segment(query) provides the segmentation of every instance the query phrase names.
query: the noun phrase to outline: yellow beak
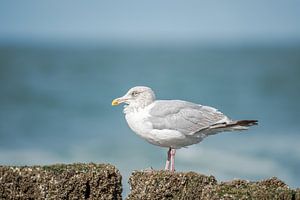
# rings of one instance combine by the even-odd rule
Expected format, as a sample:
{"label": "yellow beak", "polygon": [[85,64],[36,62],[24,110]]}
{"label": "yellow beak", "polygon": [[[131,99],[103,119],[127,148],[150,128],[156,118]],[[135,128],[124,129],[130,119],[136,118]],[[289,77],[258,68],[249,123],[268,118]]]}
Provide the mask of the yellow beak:
{"label": "yellow beak", "polygon": [[120,104],[119,103],[118,99],[114,99],[112,102],[112,106],[116,106]]}

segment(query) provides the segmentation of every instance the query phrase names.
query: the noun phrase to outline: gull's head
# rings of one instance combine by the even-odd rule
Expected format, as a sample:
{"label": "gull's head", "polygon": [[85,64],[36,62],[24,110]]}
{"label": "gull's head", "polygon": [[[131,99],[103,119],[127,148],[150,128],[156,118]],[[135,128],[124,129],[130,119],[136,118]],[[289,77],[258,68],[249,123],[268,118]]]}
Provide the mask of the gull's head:
{"label": "gull's head", "polygon": [[114,106],[118,105],[122,103],[128,104],[129,106],[138,107],[136,108],[143,107],[144,107],[152,103],[155,99],[155,95],[151,88],[143,86],[138,86],[131,88],[124,96],[117,98],[112,101],[112,105]]}

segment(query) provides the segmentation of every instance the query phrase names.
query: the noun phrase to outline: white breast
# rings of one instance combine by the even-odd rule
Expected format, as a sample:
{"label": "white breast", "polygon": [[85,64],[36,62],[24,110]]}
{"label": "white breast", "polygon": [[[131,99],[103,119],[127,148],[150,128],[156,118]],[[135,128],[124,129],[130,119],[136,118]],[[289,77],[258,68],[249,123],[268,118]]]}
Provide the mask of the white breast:
{"label": "white breast", "polygon": [[149,135],[149,133],[152,129],[152,124],[146,119],[149,117],[148,110],[147,108],[142,108],[144,109],[133,110],[130,112],[126,113],[125,117],[128,124],[131,129],[137,134],[143,138],[147,139]]}

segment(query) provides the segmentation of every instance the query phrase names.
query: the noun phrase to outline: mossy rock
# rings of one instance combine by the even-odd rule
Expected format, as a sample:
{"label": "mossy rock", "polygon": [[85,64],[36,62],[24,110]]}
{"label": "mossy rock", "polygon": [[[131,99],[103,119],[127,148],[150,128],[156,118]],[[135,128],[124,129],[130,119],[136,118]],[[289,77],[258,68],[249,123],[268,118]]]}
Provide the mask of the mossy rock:
{"label": "mossy rock", "polygon": [[293,199],[297,200],[300,200],[300,188],[298,188],[295,192],[295,198]]}
{"label": "mossy rock", "polygon": [[92,163],[88,164],[83,164],[80,163],[76,164],[68,164],[70,165],[61,164],[45,166],[19,166],[21,167],[14,166],[0,166],[0,199],[106,199],[121,199],[122,188],[121,183],[121,176],[118,170],[114,166],[107,164],[96,164]]}
{"label": "mossy rock", "polygon": [[232,199],[241,200],[245,199],[258,200],[274,200],[278,199],[285,200],[292,200],[294,195],[294,191],[288,188],[286,184],[280,180],[276,178],[272,178],[258,182],[251,182],[243,180],[236,180],[229,182],[223,182],[217,185],[211,190],[206,190],[204,193],[207,199]]}
{"label": "mossy rock", "polygon": [[172,173],[165,171],[150,171],[148,172],[134,172],[130,178],[129,182],[131,186],[131,192],[127,198],[127,200],[150,199],[156,200],[161,199],[200,199],[202,195],[202,191],[207,187],[213,186],[217,183],[216,179],[212,176],[207,176],[199,174],[193,172],[183,173],[177,173],[179,172]]}
{"label": "mossy rock", "polygon": [[257,200],[293,200],[299,198],[300,193],[299,190],[292,190],[283,182],[276,177],[256,182],[252,182],[244,180],[236,180],[228,182],[222,182],[218,184],[216,180],[213,176],[206,176],[192,172],[184,173],[172,173],[164,171],[150,171],[148,172],[134,172],[130,178],[129,182],[131,186],[131,192],[127,198],[127,200],[147,199],[190,199],[213,200],[238,200],[242,199]]}

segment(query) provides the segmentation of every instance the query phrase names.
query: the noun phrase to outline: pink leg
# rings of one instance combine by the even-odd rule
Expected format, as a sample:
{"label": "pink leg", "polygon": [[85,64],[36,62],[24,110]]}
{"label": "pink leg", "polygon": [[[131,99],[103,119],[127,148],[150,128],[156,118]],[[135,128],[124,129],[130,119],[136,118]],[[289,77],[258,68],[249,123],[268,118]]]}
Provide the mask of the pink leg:
{"label": "pink leg", "polygon": [[165,168],[165,170],[170,170],[170,163],[171,153],[171,149],[170,147],[167,153],[167,158]]}
{"label": "pink leg", "polygon": [[175,157],[176,149],[171,149],[171,153],[170,151],[171,157],[171,164],[170,171],[173,172],[175,171]]}

